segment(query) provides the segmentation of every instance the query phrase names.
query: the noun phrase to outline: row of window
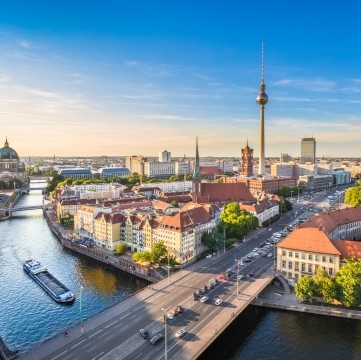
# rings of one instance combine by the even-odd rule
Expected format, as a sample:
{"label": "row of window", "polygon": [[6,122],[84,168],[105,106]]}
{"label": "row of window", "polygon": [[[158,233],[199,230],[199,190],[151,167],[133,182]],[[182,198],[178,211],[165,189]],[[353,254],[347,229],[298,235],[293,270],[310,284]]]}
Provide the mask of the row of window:
{"label": "row of window", "polygon": [[[294,265],[294,270],[297,271],[312,273],[313,273],[313,269],[315,268],[315,273],[319,266],[318,265],[302,263],[300,264],[298,262],[293,263],[292,261],[288,261],[288,267],[287,265],[287,261],[283,259],[282,264],[282,268],[286,268],[286,267],[290,270],[292,270]],[[328,274],[331,276],[335,275],[334,274],[334,269],[332,268],[328,268]],[[323,269],[327,271],[327,268],[323,266]],[[300,265],[301,265],[301,267],[299,266]]]}
{"label": "row of window", "polygon": [[[297,252],[288,251],[288,257],[293,257],[297,259],[300,258],[300,254],[301,255],[301,259],[305,260],[307,259],[311,261],[315,260],[316,261],[320,262],[321,260],[323,263],[330,262],[328,263],[333,263],[334,261],[334,256],[318,255],[302,253],[301,254]],[[285,250],[282,251],[282,256],[287,256],[287,251]]]}

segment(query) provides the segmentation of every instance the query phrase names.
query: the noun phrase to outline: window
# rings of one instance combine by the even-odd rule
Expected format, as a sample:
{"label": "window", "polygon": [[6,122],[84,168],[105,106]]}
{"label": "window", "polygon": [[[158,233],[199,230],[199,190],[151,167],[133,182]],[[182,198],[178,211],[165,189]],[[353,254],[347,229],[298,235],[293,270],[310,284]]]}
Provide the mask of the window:
{"label": "window", "polygon": [[292,273],[290,272],[288,272],[288,277],[292,277]]}
{"label": "window", "polygon": [[304,272],[305,272],[305,265],[303,262],[301,265],[301,271]]}
{"label": "window", "polygon": [[322,256],[322,262],[326,262],[326,256]]}
{"label": "window", "polygon": [[297,258],[299,258],[299,253],[295,253],[295,258],[299,259]]}
{"label": "window", "polygon": [[297,280],[299,277],[299,276],[296,272],[295,277]]}
{"label": "window", "polygon": [[286,266],[286,262],[284,259],[282,262],[282,267],[285,268]]}
{"label": "window", "polygon": [[293,255],[292,251],[289,251],[289,257],[292,257]]}
{"label": "window", "polygon": [[333,274],[333,268],[329,268],[329,275],[332,276]]}
{"label": "window", "polygon": [[297,262],[295,262],[295,270],[298,271],[299,271],[299,263]]}
{"label": "window", "polygon": [[292,269],[292,263],[290,260],[288,264],[288,269]]}
{"label": "window", "polygon": [[301,256],[302,259],[306,259],[306,254],[302,253]]}
{"label": "window", "polygon": [[282,252],[282,256],[286,256],[286,251],[284,249]]}
{"label": "window", "polygon": [[315,260],[318,261],[320,260],[320,256],[319,255],[315,255]]}
{"label": "window", "polygon": [[312,273],[312,264],[308,264],[308,272],[311,273]]}
{"label": "window", "polygon": [[329,263],[333,263],[333,257],[330,257],[329,259]]}
{"label": "window", "polygon": [[310,253],[308,256],[308,259],[312,261],[313,257]]}

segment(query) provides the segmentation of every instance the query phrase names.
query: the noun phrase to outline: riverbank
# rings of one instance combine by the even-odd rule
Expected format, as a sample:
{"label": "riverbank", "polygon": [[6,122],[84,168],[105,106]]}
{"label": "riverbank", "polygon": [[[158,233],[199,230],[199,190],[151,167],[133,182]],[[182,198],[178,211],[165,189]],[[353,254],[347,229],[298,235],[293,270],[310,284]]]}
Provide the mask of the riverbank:
{"label": "riverbank", "polygon": [[45,210],[44,215],[49,227],[52,232],[62,244],[62,246],[70,250],[77,252],[123,271],[146,280],[153,283],[163,279],[165,276],[164,272],[151,266],[143,266],[136,263],[125,256],[114,256],[114,252],[109,250],[97,247],[86,247],[74,242],[73,240],[69,238],[67,232],[58,224],[54,210]]}
{"label": "riverbank", "polygon": [[253,300],[251,304],[257,306],[289,311],[293,311],[305,313],[310,313],[320,315],[338,317],[359,320],[361,320],[361,311],[328,304],[311,304],[298,299],[294,293],[292,292],[288,294],[283,289],[283,287],[271,284],[259,294],[257,298]]}

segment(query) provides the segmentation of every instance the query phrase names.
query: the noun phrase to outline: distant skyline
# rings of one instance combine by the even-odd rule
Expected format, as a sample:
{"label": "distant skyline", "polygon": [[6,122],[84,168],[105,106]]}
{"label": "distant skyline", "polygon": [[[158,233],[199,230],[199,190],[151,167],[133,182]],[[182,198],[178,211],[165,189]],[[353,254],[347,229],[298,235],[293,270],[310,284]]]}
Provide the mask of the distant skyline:
{"label": "distant skyline", "polygon": [[45,1],[16,1],[0,4],[0,148],[7,137],[10,145],[21,156],[97,156],[134,155],[157,156],[159,151],[168,150],[176,157],[185,155],[189,157],[195,156],[195,137],[199,137],[200,157],[212,156],[239,157],[247,141],[258,158],[259,106],[256,102],[261,76],[261,43],[264,43],[266,93],[269,99],[265,112],[265,157],[274,157],[287,152],[295,158],[301,155],[301,137],[315,137],[317,144],[317,157],[328,156],[361,157],[361,52],[359,22],[361,6],[356,0],[342,4],[305,1],[291,5],[285,1],[229,2],[210,1],[113,1],[63,1],[59,3]]}

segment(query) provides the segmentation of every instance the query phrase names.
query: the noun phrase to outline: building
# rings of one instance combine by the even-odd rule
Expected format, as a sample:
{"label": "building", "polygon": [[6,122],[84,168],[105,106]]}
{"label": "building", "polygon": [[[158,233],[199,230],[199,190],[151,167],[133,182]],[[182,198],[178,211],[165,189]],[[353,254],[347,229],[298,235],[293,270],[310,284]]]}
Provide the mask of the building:
{"label": "building", "polygon": [[125,177],[130,175],[130,172],[128,168],[122,167],[107,167],[105,168],[100,168],[99,171],[99,175],[101,179],[116,177]]}
{"label": "building", "polygon": [[341,261],[352,255],[361,258],[361,218],[361,207],[352,207],[329,212],[324,212],[302,224],[281,242],[277,245],[277,269],[293,284],[302,276],[307,275],[311,276],[315,274],[319,266],[323,267],[332,278],[335,275],[341,265]]}
{"label": "building", "polygon": [[268,97],[265,92],[264,74],[264,70],[263,43],[262,44],[262,62],[261,66],[262,70],[261,78],[261,82],[258,95],[256,101],[260,106],[260,119],[259,142],[259,161],[258,174],[265,174],[265,142],[264,137],[265,133],[264,128],[264,118],[265,106],[268,101]]}
{"label": "building", "polygon": [[305,164],[297,163],[295,167],[295,176],[299,177],[302,176],[316,176],[317,174],[317,165],[315,164]]}
{"label": "building", "polygon": [[301,162],[304,163],[310,162],[311,163],[316,163],[316,141],[314,137],[310,137],[312,138],[302,138],[301,143]]}
{"label": "building", "polygon": [[149,177],[169,177],[175,174],[175,163],[171,161],[165,162],[153,161],[147,162],[144,162],[143,166],[143,174]]}
{"label": "building", "polygon": [[297,165],[288,163],[289,164],[283,163],[273,163],[275,164],[271,164],[271,176],[280,177],[295,177],[295,168],[296,166]]}
{"label": "building", "polygon": [[25,172],[25,165],[20,159],[16,151],[10,147],[7,138],[6,138],[5,142],[4,147],[0,148],[0,178],[3,182],[7,183],[12,180],[18,179],[22,182],[27,182],[27,176]]}
{"label": "building", "polygon": [[277,270],[288,279],[292,286],[298,279],[305,275],[312,276],[316,274],[318,267],[323,267],[329,276],[334,277],[340,266],[340,262],[341,252],[335,246],[324,231],[320,228],[300,228],[295,230],[277,245]]}
{"label": "building", "polygon": [[159,152],[159,162],[171,162],[171,153],[166,150],[163,150],[165,151]]}
{"label": "building", "polygon": [[286,153],[281,153],[280,156],[280,163],[286,163],[291,161],[292,159],[290,155]]}
{"label": "building", "polygon": [[308,176],[304,175],[306,176],[300,176],[299,179],[298,185],[302,187],[305,191],[320,191],[328,189],[332,187],[334,182],[333,176],[331,175],[312,176]]}
{"label": "building", "polygon": [[249,176],[253,175],[253,149],[250,148],[247,141],[245,148],[241,149],[242,154],[241,158],[240,175]]}
{"label": "building", "polygon": [[59,175],[63,176],[65,179],[69,178],[74,180],[81,179],[90,179],[94,176],[89,168],[66,168],[68,169],[63,169],[59,170]]}
{"label": "building", "polygon": [[144,164],[147,160],[148,159],[142,156],[136,156],[132,155],[134,156],[126,156],[125,159],[125,167],[128,168],[131,173],[136,173],[140,175],[144,175]]}
{"label": "building", "polygon": [[275,216],[279,215],[279,208],[280,210],[279,202],[266,197],[260,200],[253,204],[240,204],[240,208],[250,212],[253,216],[257,217],[259,225],[266,224]]}

